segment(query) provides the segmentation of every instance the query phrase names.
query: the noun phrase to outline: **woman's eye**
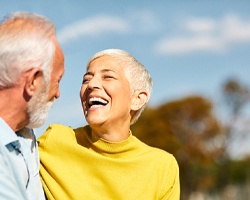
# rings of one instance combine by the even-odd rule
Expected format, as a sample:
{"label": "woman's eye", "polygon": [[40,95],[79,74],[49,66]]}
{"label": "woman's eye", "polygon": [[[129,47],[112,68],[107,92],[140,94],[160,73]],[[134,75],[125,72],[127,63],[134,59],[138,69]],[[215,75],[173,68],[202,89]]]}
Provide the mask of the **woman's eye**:
{"label": "woman's eye", "polygon": [[114,79],[114,76],[109,75],[105,75],[104,78],[105,79]]}
{"label": "woman's eye", "polygon": [[87,78],[83,79],[82,83],[85,83],[89,81],[91,79],[85,79]]}

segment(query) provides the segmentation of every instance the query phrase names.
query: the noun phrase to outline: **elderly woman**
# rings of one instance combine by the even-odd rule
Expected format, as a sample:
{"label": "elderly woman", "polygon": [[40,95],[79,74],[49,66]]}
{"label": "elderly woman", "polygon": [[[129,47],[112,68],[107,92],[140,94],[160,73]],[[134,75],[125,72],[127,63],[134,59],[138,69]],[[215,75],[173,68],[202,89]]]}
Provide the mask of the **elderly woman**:
{"label": "elderly woman", "polygon": [[162,150],[148,146],[136,138],[130,130],[130,125],[137,120],[149,99],[152,87],[152,82],[149,74],[142,64],[125,51],[116,49],[110,49],[99,52],[92,57],[87,65],[87,71],[84,75],[80,94],[84,115],[88,124],[87,126],[75,129],[70,127],[56,124],[50,126],[44,134],[39,138],[39,146],[41,162],[41,176],[46,195],[48,199],[54,199],[63,200],[67,199],[76,200],[146,200],[167,199],[176,200],[180,198],[178,165],[174,157],[170,154]]}

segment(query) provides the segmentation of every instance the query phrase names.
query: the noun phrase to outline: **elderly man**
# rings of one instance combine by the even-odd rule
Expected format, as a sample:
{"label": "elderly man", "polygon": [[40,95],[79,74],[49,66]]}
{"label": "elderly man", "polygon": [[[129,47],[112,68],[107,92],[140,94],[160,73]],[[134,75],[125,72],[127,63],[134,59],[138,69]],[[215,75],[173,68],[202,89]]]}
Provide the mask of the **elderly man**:
{"label": "elderly man", "polygon": [[39,159],[36,140],[32,129],[41,126],[44,122],[47,116],[48,111],[53,103],[60,95],[59,84],[64,72],[64,56],[55,36],[55,27],[49,20],[42,16],[30,13],[16,12],[6,17],[0,24],[0,199],[7,199],[30,200],[45,199],[39,176]]}

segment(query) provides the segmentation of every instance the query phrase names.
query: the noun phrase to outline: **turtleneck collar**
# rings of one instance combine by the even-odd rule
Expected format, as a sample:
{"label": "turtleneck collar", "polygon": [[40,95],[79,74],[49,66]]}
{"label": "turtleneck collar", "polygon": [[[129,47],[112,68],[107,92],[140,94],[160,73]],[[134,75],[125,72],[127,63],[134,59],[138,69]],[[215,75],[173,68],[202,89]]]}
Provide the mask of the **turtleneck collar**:
{"label": "turtleneck collar", "polygon": [[98,153],[102,155],[107,157],[118,158],[125,158],[137,155],[136,150],[139,154],[139,148],[141,144],[137,138],[133,136],[131,130],[129,136],[126,140],[125,140],[118,142],[111,142],[100,138],[96,140],[93,136],[90,127],[84,127],[87,129],[86,134],[87,139],[89,143],[87,147]]}

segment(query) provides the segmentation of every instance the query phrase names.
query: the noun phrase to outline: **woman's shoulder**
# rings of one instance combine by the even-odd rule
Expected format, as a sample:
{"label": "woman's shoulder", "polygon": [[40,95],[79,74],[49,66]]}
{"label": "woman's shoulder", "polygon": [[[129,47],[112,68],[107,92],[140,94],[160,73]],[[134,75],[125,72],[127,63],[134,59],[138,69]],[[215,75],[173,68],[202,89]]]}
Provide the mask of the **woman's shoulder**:
{"label": "woman's shoulder", "polygon": [[172,156],[174,155],[162,149],[155,147],[151,147],[150,145],[150,147],[152,154],[156,155],[157,157],[163,159],[163,160],[165,159],[169,161],[167,162],[171,161],[174,162],[175,158],[176,157]]}
{"label": "woman's shoulder", "polygon": [[62,134],[77,132],[87,131],[89,128],[89,126],[85,126],[76,128],[74,128],[70,126],[62,124],[52,124],[48,126],[44,134],[51,134],[51,132],[54,134],[60,134],[64,133]]}
{"label": "woman's shoulder", "polygon": [[50,131],[61,130],[70,130],[74,129],[70,126],[68,126],[63,124],[59,124],[53,123],[55,124],[51,124],[47,127],[46,131]]}
{"label": "woman's shoulder", "polygon": [[75,140],[75,131],[80,129],[82,128],[74,129],[70,126],[65,125],[61,124],[52,124],[50,125],[49,125],[45,132],[38,138],[38,143],[40,147],[50,144],[61,144],[65,142],[66,141]]}
{"label": "woman's shoulder", "polygon": [[139,144],[140,142],[141,148],[142,148],[144,153],[151,157],[153,159],[158,160],[158,162],[163,162],[176,164],[176,160],[173,154],[170,153],[162,149],[156,147],[150,146],[142,141],[135,137],[138,142]]}

